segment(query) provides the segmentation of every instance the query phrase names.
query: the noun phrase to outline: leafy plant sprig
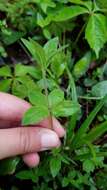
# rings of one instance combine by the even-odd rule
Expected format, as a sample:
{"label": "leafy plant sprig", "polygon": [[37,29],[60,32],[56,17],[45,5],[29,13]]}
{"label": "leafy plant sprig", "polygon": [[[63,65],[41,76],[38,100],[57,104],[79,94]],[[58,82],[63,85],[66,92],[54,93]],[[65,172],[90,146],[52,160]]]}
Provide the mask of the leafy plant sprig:
{"label": "leafy plant sprig", "polygon": [[49,59],[53,59],[52,58],[57,52],[62,50],[64,48],[57,49],[58,45],[58,38],[55,38],[51,40],[42,48],[38,43],[31,39],[27,40],[23,39],[22,40],[24,44],[30,52],[35,60],[38,64],[41,69],[44,83],[45,95],[41,92],[40,91],[30,92],[28,95],[29,99],[33,106],[32,108],[31,108],[26,112],[22,122],[23,125],[34,124],[39,122],[45,118],[47,117],[51,118],[51,122],[50,127],[53,128],[52,125],[52,116],[59,117],[66,117],[72,115],[77,112],[80,108],[78,103],[73,101],[67,100],[64,99],[64,94],[62,90],[60,89],[55,89],[51,92],[48,95],[47,80],[46,75],[47,69],[49,66]]}

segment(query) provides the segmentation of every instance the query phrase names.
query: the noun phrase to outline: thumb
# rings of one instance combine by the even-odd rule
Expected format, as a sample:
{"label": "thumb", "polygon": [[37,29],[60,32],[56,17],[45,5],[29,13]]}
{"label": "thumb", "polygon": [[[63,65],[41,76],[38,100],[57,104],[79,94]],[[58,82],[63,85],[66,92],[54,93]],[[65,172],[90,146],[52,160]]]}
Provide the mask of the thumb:
{"label": "thumb", "polygon": [[30,128],[18,127],[20,128],[4,129],[0,129],[0,159],[1,159],[12,156],[19,155],[23,154],[36,152],[45,150],[50,149],[54,147],[56,147],[60,145],[60,141],[57,134],[53,131],[52,130],[39,127],[28,127]]}

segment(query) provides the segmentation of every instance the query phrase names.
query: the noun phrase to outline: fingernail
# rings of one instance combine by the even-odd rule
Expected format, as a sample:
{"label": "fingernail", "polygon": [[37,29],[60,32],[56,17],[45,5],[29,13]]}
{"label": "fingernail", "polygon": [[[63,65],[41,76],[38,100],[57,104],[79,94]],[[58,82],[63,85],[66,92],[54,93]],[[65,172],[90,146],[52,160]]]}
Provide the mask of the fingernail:
{"label": "fingernail", "polygon": [[52,131],[47,133],[43,133],[42,137],[41,135],[41,144],[42,150],[46,150],[47,148],[47,150],[54,147],[60,146],[60,141],[56,133]]}

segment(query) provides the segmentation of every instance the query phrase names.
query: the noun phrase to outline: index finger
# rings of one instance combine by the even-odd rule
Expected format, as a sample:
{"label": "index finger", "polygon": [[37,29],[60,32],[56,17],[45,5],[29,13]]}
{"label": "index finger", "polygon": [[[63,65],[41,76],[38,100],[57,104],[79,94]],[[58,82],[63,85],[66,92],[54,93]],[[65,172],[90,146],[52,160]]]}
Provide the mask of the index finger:
{"label": "index finger", "polygon": [[[6,93],[0,92],[0,127],[4,128],[4,127],[8,128],[9,127],[15,127],[19,125],[20,127],[21,123],[21,120],[24,114],[31,106],[31,104],[26,101],[21,99],[17,97]],[[54,117],[52,120],[54,132],[55,131],[58,135],[60,137],[64,136],[65,132],[65,131],[60,124]],[[50,128],[50,125],[49,118],[46,119],[39,123],[40,126],[46,128]]]}

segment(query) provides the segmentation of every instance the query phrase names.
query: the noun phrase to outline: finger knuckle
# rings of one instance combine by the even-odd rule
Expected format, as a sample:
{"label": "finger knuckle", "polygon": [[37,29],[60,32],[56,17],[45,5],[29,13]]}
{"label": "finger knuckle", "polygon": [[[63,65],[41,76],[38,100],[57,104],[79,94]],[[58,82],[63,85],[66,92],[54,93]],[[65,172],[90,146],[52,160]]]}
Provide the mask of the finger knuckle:
{"label": "finger knuckle", "polygon": [[30,144],[31,140],[31,136],[28,130],[26,130],[23,128],[22,127],[19,131],[19,139],[20,145],[18,146],[20,146],[23,153],[26,153],[32,151],[30,150],[31,148]]}

